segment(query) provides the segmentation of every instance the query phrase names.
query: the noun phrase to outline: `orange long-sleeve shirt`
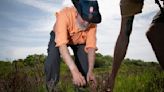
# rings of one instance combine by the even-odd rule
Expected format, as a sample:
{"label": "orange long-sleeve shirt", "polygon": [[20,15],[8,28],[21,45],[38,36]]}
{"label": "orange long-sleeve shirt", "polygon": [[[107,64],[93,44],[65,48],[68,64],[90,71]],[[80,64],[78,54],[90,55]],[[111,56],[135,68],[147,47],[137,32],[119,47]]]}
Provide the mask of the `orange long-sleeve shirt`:
{"label": "orange long-sleeve shirt", "polygon": [[74,45],[81,44],[86,44],[85,49],[86,53],[88,48],[93,48],[97,49],[96,44],[96,31],[97,25],[93,24],[90,25],[85,31],[79,30],[77,25],[76,24],[77,11],[76,10],[74,7],[67,7],[63,9],[58,12],[56,12],[56,23],[55,23],[53,31],[55,32],[55,37],[56,47],[58,47],[64,44]]}

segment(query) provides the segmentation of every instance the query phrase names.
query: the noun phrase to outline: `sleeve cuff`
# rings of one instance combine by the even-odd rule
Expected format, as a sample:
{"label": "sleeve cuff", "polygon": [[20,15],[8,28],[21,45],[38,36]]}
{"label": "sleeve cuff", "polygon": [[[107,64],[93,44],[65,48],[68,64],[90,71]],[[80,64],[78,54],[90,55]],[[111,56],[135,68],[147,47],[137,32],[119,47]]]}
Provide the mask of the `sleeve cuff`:
{"label": "sleeve cuff", "polygon": [[98,49],[97,47],[85,47],[84,49],[87,54],[88,52],[88,48],[92,48],[95,49],[96,52]]}

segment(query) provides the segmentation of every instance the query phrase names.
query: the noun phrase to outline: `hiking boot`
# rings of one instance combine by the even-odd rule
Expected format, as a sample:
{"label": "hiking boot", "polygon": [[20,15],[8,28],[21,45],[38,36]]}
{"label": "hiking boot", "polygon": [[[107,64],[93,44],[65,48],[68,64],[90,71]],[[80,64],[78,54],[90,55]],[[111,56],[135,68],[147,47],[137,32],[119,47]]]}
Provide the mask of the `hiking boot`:
{"label": "hiking boot", "polygon": [[55,81],[51,79],[51,80],[46,83],[46,88],[48,92],[57,92],[57,90],[55,86]]}
{"label": "hiking boot", "polygon": [[88,92],[90,91],[86,88],[88,87],[81,87],[75,86],[74,91],[77,92]]}

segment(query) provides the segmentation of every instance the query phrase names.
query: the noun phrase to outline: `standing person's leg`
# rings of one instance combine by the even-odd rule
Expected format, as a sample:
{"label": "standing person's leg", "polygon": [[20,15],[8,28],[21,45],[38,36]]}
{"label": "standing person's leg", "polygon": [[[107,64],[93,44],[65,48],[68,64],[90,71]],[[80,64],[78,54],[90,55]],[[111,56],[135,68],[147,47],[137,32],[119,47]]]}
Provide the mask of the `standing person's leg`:
{"label": "standing person's leg", "polygon": [[164,23],[153,23],[150,27],[147,33],[146,34],[146,35],[148,39],[151,44],[152,47],[154,51],[158,61],[159,61],[159,63],[164,70]]}
{"label": "standing person's leg", "polygon": [[121,24],[121,28],[120,33],[117,40],[114,52],[113,62],[112,69],[112,74],[111,72],[109,79],[108,77],[108,82],[106,86],[107,86],[106,89],[107,87],[106,91],[108,92],[112,92],[114,87],[115,80],[118,70],[120,67],[122,60],[123,62],[124,57],[125,57],[129,42],[129,38],[132,30],[132,27],[134,16],[131,16],[127,17],[122,17]]}
{"label": "standing person's leg", "polygon": [[148,31],[147,31],[146,35],[153,49],[157,59],[162,68],[164,69],[164,40],[163,42],[164,38],[164,15],[160,10],[154,17],[152,21],[152,22],[151,26],[150,26]]}
{"label": "standing person's leg", "polygon": [[50,34],[51,38],[50,36],[50,40],[48,46],[48,54],[47,58],[45,62],[45,69],[46,81],[46,85],[48,92],[53,92],[55,89],[54,88],[58,82],[59,80],[60,64],[60,58],[59,49],[56,47],[55,46],[56,43],[54,42],[55,36],[54,32],[52,31]]}
{"label": "standing person's leg", "polygon": [[[86,52],[84,51],[85,45],[74,45],[76,46],[71,46],[71,47],[73,50],[75,58],[75,63],[77,66],[79,70],[85,78],[85,80],[87,75],[88,69],[88,57]],[[79,88],[74,89],[78,92],[84,92]]]}
{"label": "standing person's leg", "polygon": [[142,12],[143,4],[144,4],[144,0],[120,0],[120,9],[122,18],[121,22],[121,26],[120,33],[117,40],[114,52],[114,56],[112,68],[112,72],[109,78],[108,79],[108,84],[107,86],[109,87],[109,91],[106,92],[110,92],[113,91],[113,87],[114,87],[115,80],[118,70],[120,67],[121,63],[124,58],[125,57],[129,42],[129,39],[132,29],[133,22],[134,16],[135,15]]}

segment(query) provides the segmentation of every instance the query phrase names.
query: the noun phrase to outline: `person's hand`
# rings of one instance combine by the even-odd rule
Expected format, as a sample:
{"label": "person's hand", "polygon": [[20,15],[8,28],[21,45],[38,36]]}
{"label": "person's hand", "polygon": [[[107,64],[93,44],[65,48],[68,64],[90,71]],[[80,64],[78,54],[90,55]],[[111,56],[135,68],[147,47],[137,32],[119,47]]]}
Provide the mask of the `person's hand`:
{"label": "person's hand", "polygon": [[82,75],[78,70],[77,68],[72,70],[71,71],[73,79],[73,83],[78,86],[85,86],[86,84],[86,83],[85,79]]}
{"label": "person's hand", "polygon": [[93,72],[88,71],[90,72],[87,73],[87,82],[92,84],[90,85],[95,88],[97,87],[97,82]]}

